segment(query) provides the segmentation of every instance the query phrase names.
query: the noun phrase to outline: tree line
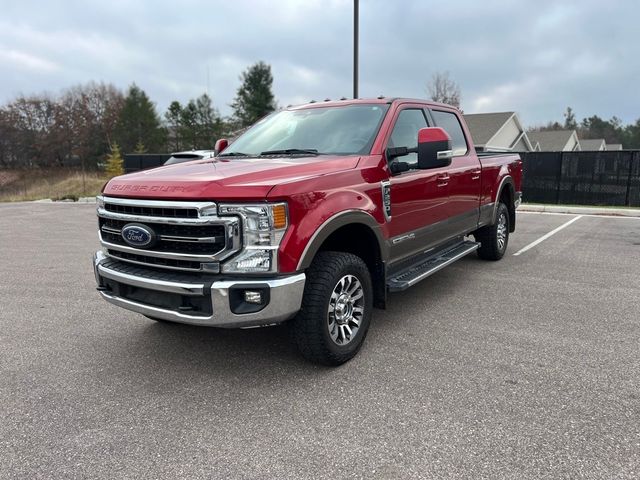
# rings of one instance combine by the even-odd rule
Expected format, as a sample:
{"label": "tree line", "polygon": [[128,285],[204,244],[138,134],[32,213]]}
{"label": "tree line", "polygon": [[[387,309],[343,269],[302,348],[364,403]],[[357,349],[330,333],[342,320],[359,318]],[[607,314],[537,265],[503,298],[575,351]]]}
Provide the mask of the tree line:
{"label": "tree line", "polygon": [[0,108],[0,168],[18,168],[72,166],[94,169],[103,166],[106,159],[121,151],[125,153],[167,152],[195,149],[212,149],[217,138],[228,135],[253,123],[276,108],[276,102],[272,90],[273,78],[270,65],[259,61],[243,72],[240,78],[241,82],[232,105],[232,115],[224,119],[206,93],[183,104],[176,100],[172,102],[161,117],[158,113],[155,105],[141,88],[133,83],[125,93],[110,84],[92,82],[70,88],[56,96],[45,94],[18,97]]}
{"label": "tree line", "polygon": [[538,127],[534,127],[530,130],[534,131],[565,130],[576,130],[580,139],[604,139],[607,144],[622,144],[625,149],[640,149],[640,118],[635,123],[625,125],[621,120],[615,116],[608,120],[602,118],[597,115],[586,117],[578,121],[572,107],[568,107],[563,115],[564,122],[553,121]]}
{"label": "tree line", "polygon": [[[635,123],[625,125],[621,120],[615,116],[608,120],[602,118],[597,115],[586,117],[578,121],[572,107],[568,107],[563,115],[565,122],[551,121],[544,125],[531,127],[528,131],[571,130],[576,130],[580,139],[598,139],[603,138],[607,144],[622,144],[625,149],[640,149],[640,118]],[[461,90],[459,85],[450,77],[449,72],[435,72],[427,84],[426,90],[431,100],[452,105],[460,108],[461,102]]]}
{"label": "tree line", "polygon": [[[172,152],[193,149],[211,149],[218,138],[230,136],[277,108],[276,101],[272,90],[273,78],[270,65],[260,61],[245,70],[240,77],[241,83],[232,104],[232,114],[224,119],[206,93],[183,104],[175,99],[161,117],[158,113],[155,105],[141,88],[133,83],[125,93],[110,84],[92,82],[70,88],[56,96],[45,94],[18,97],[0,108],[0,168],[16,168],[70,166],[80,166],[91,169],[104,166],[106,158],[117,159],[120,153]],[[633,124],[625,125],[616,117],[606,120],[594,115],[578,121],[572,109],[567,107],[563,123],[553,121],[530,130],[577,129],[580,138],[604,138],[607,143],[622,143],[625,148],[640,149],[640,118]],[[460,87],[445,73],[436,73],[426,87],[431,99],[460,106],[461,97]]]}

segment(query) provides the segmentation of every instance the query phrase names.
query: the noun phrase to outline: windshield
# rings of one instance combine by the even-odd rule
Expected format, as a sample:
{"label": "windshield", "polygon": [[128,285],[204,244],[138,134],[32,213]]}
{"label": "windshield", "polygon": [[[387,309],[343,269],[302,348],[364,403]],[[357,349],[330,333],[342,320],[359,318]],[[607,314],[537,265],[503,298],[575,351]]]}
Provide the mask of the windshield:
{"label": "windshield", "polygon": [[307,109],[277,112],[263,119],[241,136],[221,154],[222,156],[245,155],[255,155],[275,153],[288,154],[368,154],[370,150],[380,125],[388,108],[387,104],[359,104],[355,105],[308,108]]}

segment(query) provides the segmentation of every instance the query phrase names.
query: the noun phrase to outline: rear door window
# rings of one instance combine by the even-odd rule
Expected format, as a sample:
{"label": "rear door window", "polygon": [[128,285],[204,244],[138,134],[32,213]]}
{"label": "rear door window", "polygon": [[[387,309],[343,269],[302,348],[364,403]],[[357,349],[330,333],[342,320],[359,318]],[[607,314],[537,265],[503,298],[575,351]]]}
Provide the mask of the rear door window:
{"label": "rear door window", "polygon": [[468,147],[463,130],[457,115],[451,112],[434,110],[431,110],[431,113],[437,126],[443,128],[448,133],[451,138],[452,149],[455,156],[465,155],[468,151]]}

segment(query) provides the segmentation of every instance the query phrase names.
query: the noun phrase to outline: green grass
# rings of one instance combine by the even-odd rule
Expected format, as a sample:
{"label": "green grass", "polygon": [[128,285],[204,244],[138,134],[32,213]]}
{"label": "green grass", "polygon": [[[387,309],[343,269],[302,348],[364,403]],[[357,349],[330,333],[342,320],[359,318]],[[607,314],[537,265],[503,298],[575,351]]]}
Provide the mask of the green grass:
{"label": "green grass", "polygon": [[79,170],[61,169],[35,169],[33,170],[0,170],[0,202],[30,201],[44,199],[51,199],[56,200],[69,199],[76,200],[80,197],[94,196],[100,193],[101,188],[108,179],[103,172],[88,172],[84,175]]}

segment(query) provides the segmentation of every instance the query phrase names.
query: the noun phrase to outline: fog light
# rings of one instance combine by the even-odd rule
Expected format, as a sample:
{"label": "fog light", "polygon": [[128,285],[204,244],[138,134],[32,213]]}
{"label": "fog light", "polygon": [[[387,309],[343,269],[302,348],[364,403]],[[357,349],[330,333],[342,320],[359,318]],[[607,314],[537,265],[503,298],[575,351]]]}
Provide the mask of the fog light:
{"label": "fog light", "polygon": [[245,302],[258,305],[262,304],[262,295],[260,291],[257,291],[245,290],[244,294],[244,298]]}

